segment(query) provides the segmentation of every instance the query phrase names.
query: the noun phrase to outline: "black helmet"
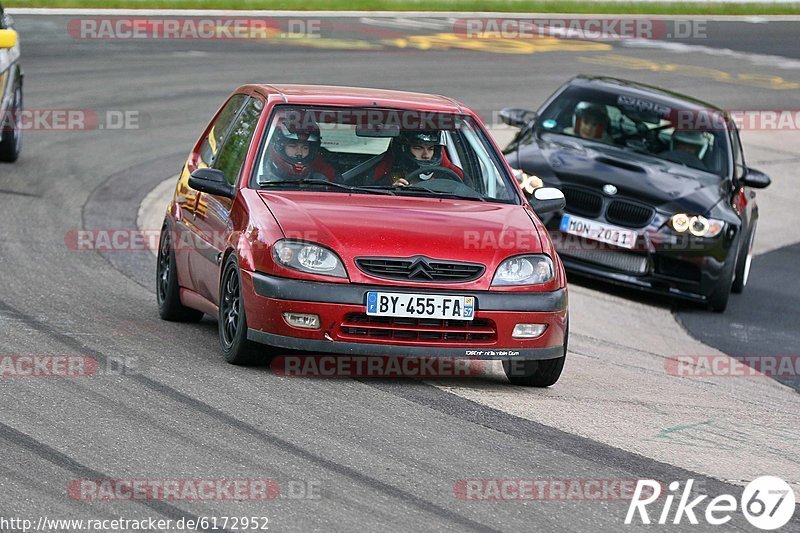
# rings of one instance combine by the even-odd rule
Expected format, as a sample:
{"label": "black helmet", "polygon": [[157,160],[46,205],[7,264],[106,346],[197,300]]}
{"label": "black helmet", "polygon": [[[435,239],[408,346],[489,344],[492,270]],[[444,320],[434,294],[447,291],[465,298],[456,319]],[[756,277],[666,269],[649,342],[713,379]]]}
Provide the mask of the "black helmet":
{"label": "black helmet", "polygon": [[[440,166],[443,158],[442,151],[443,142],[441,131],[404,131],[396,138],[399,144],[398,148],[401,160],[408,166],[412,166],[413,170],[420,167]],[[423,160],[417,159],[411,152],[409,148],[421,145],[434,145],[434,153],[432,159],[428,160]]]}
{"label": "black helmet", "polygon": [[[309,165],[316,157],[321,143],[319,126],[312,120],[306,121],[303,125],[288,123],[281,119],[277,124],[270,145],[271,161],[279,174],[287,177],[302,178],[310,174],[311,170]],[[286,144],[304,142],[309,143],[309,154],[304,157],[298,156],[290,157],[285,153]]]}

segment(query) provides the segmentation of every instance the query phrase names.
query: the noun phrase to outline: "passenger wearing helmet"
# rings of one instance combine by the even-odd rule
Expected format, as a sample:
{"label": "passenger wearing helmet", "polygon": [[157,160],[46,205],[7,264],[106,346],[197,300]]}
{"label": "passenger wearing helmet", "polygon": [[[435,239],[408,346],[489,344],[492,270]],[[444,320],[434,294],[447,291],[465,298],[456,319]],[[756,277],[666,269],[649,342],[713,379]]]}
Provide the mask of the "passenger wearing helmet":
{"label": "passenger wearing helmet", "polygon": [[[405,131],[394,139],[390,148],[375,168],[373,175],[374,183],[382,185],[405,186],[437,177],[435,167],[443,167],[453,171],[463,180],[463,171],[448,160],[444,148],[441,131]],[[411,184],[406,177],[411,172],[427,168],[434,168],[430,173],[420,173]]]}
{"label": "passenger wearing helmet", "polygon": [[711,143],[710,134],[698,131],[675,130],[671,136],[669,150],[662,154],[663,158],[702,170],[708,170],[708,167],[704,159],[711,148]]}
{"label": "passenger wearing helmet", "polygon": [[702,160],[706,154],[709,146],[709,140],[702,132],[696,131],[688,131],[676,130],[671,137],[671,150],[688,153]]}
{"label": "passenger wearing helmet", "polygon": [[575,126],[564,128],[563,133],[574,135],[587,139],[600,141],[612,144],[613,140],[607,131],[609,120],[605,107],[600,104],[585,102],[581,102],[575,107],[573,121]]}
{"label": "passenger wearing helmet", "polygon": [[303,125],[288,124],[283,120],[278,121],[269,146],[269,156],[266,171],[269,181],[280,180],[323,179],[331,181],[335,178],[335,169],[321,157],[320,150],[321,139],[318,125],[312,121]]}

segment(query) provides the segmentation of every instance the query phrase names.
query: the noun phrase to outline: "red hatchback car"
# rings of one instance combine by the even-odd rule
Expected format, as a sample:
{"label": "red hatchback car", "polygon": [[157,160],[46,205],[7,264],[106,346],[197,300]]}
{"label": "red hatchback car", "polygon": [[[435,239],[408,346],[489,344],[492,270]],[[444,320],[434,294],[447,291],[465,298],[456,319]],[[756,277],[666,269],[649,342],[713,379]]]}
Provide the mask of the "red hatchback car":
{"label": "red hatchback car", "polygon": [[564,208],[564,197],[557,189],[539,188],[526,199],[504,158],[476,115],[458,102],[441,96],[373,89],[290,85],[250,85],[239,88],[218,111],[190,154],[169,205],[161,235],[157,271],[157,299],[162,319],[196,321],[205,314],[218,317],[221,348],[228,363],[241,364],[274,355],[278,348],[340,354],[501,359],[511,383],[545,387],[557,382],[564,365],[568,336],[566,273],[537,214]]}

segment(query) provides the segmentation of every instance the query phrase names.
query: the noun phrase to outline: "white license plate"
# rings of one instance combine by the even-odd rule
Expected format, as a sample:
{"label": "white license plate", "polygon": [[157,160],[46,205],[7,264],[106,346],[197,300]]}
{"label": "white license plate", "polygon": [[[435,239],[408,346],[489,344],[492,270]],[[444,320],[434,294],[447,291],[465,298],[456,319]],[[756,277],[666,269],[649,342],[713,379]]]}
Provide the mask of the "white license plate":
{"label": "white license plate", "polygon": [[629,249],[635,248],[637,233],[635,231],[567,214],[563,214],[559,228],[563,232],[583,237],[608,244]]}
{"label": "white license plate", "polygon": [[473,320],[475,308],[475,298],[470,296],[453,296],[394,293],[371,291],[367,293],[367,315],[372,316],[405,317],[465,320]]}

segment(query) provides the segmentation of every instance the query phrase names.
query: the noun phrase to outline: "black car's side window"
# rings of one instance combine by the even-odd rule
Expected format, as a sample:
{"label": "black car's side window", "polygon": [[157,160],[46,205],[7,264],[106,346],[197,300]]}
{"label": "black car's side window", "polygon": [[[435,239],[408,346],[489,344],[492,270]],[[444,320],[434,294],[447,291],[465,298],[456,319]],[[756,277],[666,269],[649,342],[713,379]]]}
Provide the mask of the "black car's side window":
{"label": "black car's side window", "polygon": [[242,107],[247,97],[241,94],[237,94],[230,98],[223,109],[218,116],[208,134],[201,145],[200,150],[200,166],[204,166],[211,167],[216,160],[225,138],[229,130],[231,125]]}
{"label": "black car's side window", "polygon": [[733,155],[734,169],[734,175],[735,179],[739,179],[743,177],[745,173],[745,166],[743,154],[738,132],[734,125],[731,125],[730,130],[730,135],[731,147]]}
{"label": "black car's side window", "polygon": [[250,98],[235,122],[222,148],[219,152],[213,167],[224,172],[228,181],[231,185],[235,184],[242,167],[264,104],[258,98]]}

